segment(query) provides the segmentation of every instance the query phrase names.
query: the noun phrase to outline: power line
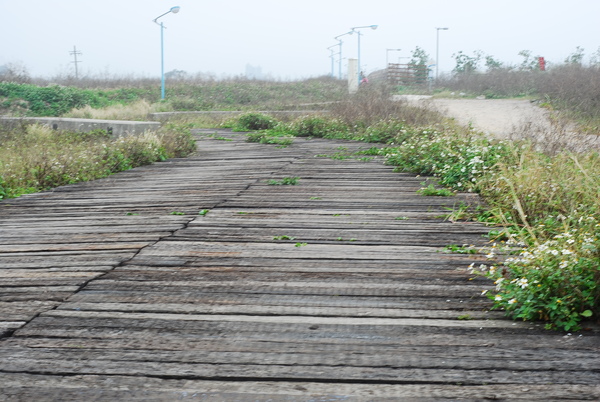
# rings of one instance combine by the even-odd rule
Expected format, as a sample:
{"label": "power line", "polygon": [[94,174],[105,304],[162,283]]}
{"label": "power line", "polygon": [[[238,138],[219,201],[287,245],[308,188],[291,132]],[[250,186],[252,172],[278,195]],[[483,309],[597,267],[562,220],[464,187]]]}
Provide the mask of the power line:
{"label": "power line", "polygon": [[74,58],[74,61],[70,62],[75,64],[75,75],[77,79],[78,77],[78,63],[82,62],[81,61],[77,59],[77,56],[82,54],[81,52],[77,51],[76,46],[74,46],[74,50],[69,52]]}

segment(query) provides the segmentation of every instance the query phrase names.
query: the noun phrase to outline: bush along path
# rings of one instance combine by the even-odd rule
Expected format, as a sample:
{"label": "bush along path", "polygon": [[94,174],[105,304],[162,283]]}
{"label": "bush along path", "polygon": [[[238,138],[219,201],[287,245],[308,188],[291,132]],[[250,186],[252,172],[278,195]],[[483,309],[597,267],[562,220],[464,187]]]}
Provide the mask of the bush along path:
{"label": "bush along path", "polygon": [[378,156],[364,156],[371,146],[351,141],[299,138],[286,147],[248,143],[246,134],[212,130],[198,133],[199,153],[192,157],[141,167],[92,182],[77,184],[0,202],[0,262],[2,277],[0,368],[1,395],[9,400],[28,399],[164,400],[199,398],[302,401],[307,399],[392,400],[414,398],[439,399],[600,399],[599,332],[595,329],[569,334],[543,330],[543,324],[508,320],[502,312],[488,311],[493,302],[480,294],[496,288],[489,279],[468,273],[471,261],[486,264],[490,259],[461,245],[486,246],[488,229],[483,223],[443,219],[451,206],[475,202],[474,194],[426,196],[416,194],[427,178],[396,172]]}

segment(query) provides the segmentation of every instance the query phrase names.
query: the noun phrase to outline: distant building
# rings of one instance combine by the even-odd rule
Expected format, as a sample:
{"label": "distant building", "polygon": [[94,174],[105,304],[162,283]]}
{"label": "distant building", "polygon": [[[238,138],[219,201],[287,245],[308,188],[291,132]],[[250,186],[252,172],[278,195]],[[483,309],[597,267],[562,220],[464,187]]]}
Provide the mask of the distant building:
{"label": "distant building", "polygon": [[186,71],[180,70],[175,69],[165,73],[165,78],[168,79],[185,79],[188,75]]}
{"label": "distant building", "polygon": [[249,64],[246,65],[245,74],[246,78],[256,80],[263,80],[264,78],[263,71],[262,73],[262,68],[259,66],[253,66]]}

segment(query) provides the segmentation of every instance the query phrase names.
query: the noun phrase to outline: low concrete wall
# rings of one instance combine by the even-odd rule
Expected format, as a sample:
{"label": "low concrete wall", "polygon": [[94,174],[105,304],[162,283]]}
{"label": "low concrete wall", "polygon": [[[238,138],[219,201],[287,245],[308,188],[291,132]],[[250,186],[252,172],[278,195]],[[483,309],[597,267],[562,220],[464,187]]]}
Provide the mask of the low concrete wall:
{"label": "low concrete wall", "polygon": [[137,121],[104,120],[71,118],[61,118],[41,117],[37,118],[29,117],[22,118],[8,117],[0,117],[0,124],[7,127],[15,127],[24,124],[39,124],[46,125],[56,130],[79,132],[89,132],[95,130],[104,130],[116,137],[128,134],[140,134],[146,131],[155,131],[159,129],[161,125],[159,122]]}

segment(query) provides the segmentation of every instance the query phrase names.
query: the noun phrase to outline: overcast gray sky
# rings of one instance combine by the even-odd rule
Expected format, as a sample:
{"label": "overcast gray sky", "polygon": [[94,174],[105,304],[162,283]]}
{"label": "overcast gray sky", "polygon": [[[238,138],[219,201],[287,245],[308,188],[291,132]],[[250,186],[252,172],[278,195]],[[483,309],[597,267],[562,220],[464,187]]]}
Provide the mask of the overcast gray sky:
{"label": "overcast gray sky", "polygon": [[[386,61],[397,62],[399,57],[408,57],[417,45],[436,58],[436,27],[449,27],[439,34],[440,72],[450,71],[455,65],[451,55],[461,50],[469,54],[478,49],[502,61],[517,64],[523,59],[517,53],[525,49],[550,61],[560,63],[579,46],[585,48],[586,60],[600,47],[600,0],[362,0],[171,0],[0,0],[0,34],[1,39],[0,64],[21,63],[34,76],[64,75],[74,71],[70,53],[75,45],[80,52],[79,74],[153,76],[160,76],[160,27],[151,21],[174,6],[181,6],[179,14],[169,14],[161,18],[165,26],[165,71],[177,69],[192,73],[211,73],[219,78],[245,74],[246,64],[259,67],[273,78],[285,80],[318,76],[331,73],[330,46],[337,44],[333,37],[349,31],[351,27],[377,24],[378,30],[361,30],[361,62],[363,70],[370,72],[385,67]],[[343,37],[342,58],[357,58],[357,35]],[[400,52],[386,50],[401,48]]]}

